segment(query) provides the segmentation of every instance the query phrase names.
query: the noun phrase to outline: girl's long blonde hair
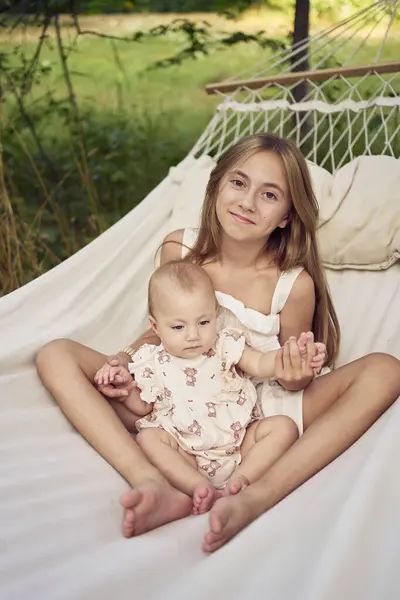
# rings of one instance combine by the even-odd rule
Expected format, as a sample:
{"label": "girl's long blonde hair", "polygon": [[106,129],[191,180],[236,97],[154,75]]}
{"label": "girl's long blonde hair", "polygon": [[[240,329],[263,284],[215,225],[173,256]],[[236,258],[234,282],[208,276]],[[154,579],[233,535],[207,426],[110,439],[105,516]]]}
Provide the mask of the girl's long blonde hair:
{"label": "girl's long blonde hair", "polygon": [[316,236],[316,231],[318,216],[318,205],[313,191],[309,172],[305,158],[295,144],[290,141],[267,133],[255,135],[245,138],[225,152],[218,161],[210,176],[203,205],[199,235],[193,248],[188,253],[185,259],[201,265],[208,261],[217,259],[220,253],[221,243],[221,228],[216,212],[216,202],[223,177],[241,163],[260,151],[274,152],[280,157],[284,166],[292,202],[290,220],[284,229],[278,228],[272,233],[266,243],[265,250],[274,251],[276,266],[283,272],[298,266],[303,266],[313,279],[315,287],[316,303],[312,327],[316,340],[325,343],[328,357],[327,364],[332,365],[338,354],[340,339],[340,329],[319,255]]}

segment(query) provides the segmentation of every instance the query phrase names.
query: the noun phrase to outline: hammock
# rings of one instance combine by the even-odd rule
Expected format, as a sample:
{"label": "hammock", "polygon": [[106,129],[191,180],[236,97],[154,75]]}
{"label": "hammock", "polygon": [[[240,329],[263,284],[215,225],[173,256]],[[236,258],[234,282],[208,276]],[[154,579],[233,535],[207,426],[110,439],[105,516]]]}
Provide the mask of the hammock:
{"label": "hammock", "polygon": [[[154,255],[164,236],[174,228],[196,226],[206,181],[217,156],[243,135],[268,130],[295,139],[307,156],[321,212],[319,239],[328,278],[343,331],[341,364],[372,351],[387,351],[400,358],[400,258],[399,64],[384,59],[399,2],[381,0],[339,24],[314,36],[305,44],[231,80],[207,87],[222,96],[220,107],[190,154],[132,211],[92,243],[49,272],[0,300],[0,457],[0,599],[78,600],[143,597],[147,600],[215,597],[326,600],[341,598],[357,600],[398,599],[400,587],[398,560],[400,549],[398,510],[400,502],[399,445],[400,404],[396,404],[348,451],[214,555],[205,558],[199,546],[207,524],[207,517],[191,517],[128,541],[120,536],[121,510],[117,500],[127,483],[74,431],[39,382],[34,367],[34,355],[45,342],[58,337],[69,337],[107,353],[126,345],[142,332],[145,323],[147,281],[154,267]],[[375,63],[363,65],[363,45],[378,32],[381,40]],[[308,72],[289,73],[298,56],[303,64],[305,47],[312,65]],[[340,67],[336,65],[343,53],[347,58]]]}

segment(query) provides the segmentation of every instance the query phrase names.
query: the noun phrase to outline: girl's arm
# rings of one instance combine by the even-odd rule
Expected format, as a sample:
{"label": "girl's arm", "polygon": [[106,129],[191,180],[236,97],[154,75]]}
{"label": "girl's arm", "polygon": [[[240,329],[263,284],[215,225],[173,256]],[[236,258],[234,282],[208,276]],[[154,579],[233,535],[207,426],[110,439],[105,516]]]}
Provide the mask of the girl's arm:
{"label": "girl's arm", "polygon": [[282,348],[277,355],[275,377],[286,390],[295,391],[303,389],[313,380],[314,374],[309,362],[301,361],[300,351],[297,343],[292,340],[288,343],[289,338],[299,338],[302,331],[311,331],[315,307],[315,290],[314,283],[311,277],[306,271],[302,271],[296,281],[285,305],[280,314],[280,333],[279,337]]}
{"label": "girl's arm", "polygon": [[302,271],[297,278],[294,284],[290,294],[280,314],[280,329],[279,338],[281,346],[291,337],[298,339],[301,333],[312,330],[312,325],[315,308],[315,290],[313,281],[311,277],[306,271]]}
{"label": "girl's arm", "polygon": [[[129,348],[134,352],[139,349],[142,345],[146,344],[153,345],[160,345],[160,340],[156,333],[150,327],[146,332],[139,337],[136,341],[129,345]],[[107,357],[107,363],[111,363],[112,360],[116,360],[123,366],[127,368],[129,363],[131,360],[131,356],[124,351],[120,351],[117,355],[114,355]]]}

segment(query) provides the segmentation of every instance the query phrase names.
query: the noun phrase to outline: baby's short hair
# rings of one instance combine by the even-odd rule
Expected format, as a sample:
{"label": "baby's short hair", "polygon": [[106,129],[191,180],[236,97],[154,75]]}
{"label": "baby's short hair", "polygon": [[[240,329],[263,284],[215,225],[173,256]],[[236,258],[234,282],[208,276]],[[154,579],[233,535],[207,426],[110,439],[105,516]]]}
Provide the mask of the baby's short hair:
{"label": "baby's short hair", "polygon": [[155,270],[150,279],[148,289],[148,310],[150,315],[154,317],[154,308],[157,301],[162,293],[164,286],[171,284],[179,289],[190,292],[200,287],[205,287],[209,289],[210,293],[214,294],[214,287],[210,277],[202,267],[194,263],[181,260],[176,260],[167,263]]}

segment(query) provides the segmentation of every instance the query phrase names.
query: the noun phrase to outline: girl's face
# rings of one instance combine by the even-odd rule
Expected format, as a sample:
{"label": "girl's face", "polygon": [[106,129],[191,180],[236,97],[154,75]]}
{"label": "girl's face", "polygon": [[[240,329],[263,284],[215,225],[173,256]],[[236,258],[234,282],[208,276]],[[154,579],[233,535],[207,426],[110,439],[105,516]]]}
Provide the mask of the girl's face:
{"label": "girl's face", "polygon": [[290,209],[292,205],[284,168],[281,158],[273,152],[265,151],[260,151],[232,169],[222,179],[216,205],[217,217],[225,234],[234,240],[251,242],[260,241],[263,245],[270,235],[277,227],[284,228],[289,220]]}

